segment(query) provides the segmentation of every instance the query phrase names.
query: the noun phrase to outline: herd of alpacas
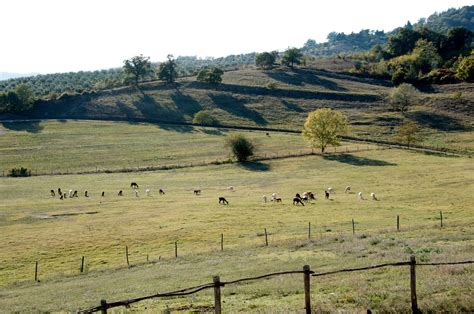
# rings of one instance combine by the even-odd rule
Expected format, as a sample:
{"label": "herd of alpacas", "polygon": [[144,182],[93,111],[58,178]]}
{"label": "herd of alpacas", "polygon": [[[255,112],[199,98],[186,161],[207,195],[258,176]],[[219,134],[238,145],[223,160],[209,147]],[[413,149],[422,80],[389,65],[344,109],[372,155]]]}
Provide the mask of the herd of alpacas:
{"label": "herd of alpacas", "polygon": [[[305,206],[305,203],[316,199],[316,194],[312,192],[303,192],[302,194],[296,193],[292,203],[294,205],[300,205]],[[58,187],[57,192],[53,189],[50,190],[51,197],[59,196],[60,200],[79,197],[77,190],[69,190],[65,193]],[[269,201],[277,203],[282,203],[282,198],[278,197],[276,193],[272,193],[270,200],[266,195],[261,196],[263,201],[265,204]],[[331,200],[331,195],[336,193],[332,187],[328,187],[324,192],[324,198],[327,200]],[[139,197],[139,185],[135,182],[131,182],[130,186],[136,198]],[[223,196],[218,197],[219,204],[228,205],[229,201]],[[347,194],[352,194],[351,186],[347,186],[343,192]],[[375,201],[379,200],[373,191],[370,195],[370,199]],[[192,193],[197,196],[201,195],[201,189],[194,189]],[[357,196],[359,200],[365,200],[362,192],[358,192]],[[147,196],[151,196],[151,190],[146,188],[145,192]],[[227,189],[232,192],[235,192],[235,188],[230,185]],[[163,189],[159,189],[159,195],[165,195],[166,193]],[[84,193],[84,197],[88,197],[90,196],[89,192],[85,189]],[[120,197],[124,195],[123,190],[119,190],[117,194]],[[105,191],[102,190],[101,197],[105,197]]]}

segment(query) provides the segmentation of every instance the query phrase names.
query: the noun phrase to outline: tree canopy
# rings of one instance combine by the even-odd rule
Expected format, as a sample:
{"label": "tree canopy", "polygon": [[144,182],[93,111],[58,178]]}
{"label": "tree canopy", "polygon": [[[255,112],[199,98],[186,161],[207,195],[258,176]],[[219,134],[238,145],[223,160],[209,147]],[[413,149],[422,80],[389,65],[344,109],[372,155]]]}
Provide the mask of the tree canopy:
{"label": "tree canopy", "polygon": [[314,147],[320,148],[323,154],[328,145],[339,146],[339,141],[341,136],[347,134],[349,130],[349,124],[345,115],[342,113],[329,108],[322,108],[309,113],[303,128],[302,134],[310,143]]}
{"label": "tree canopy", "polygon": [[278,54],[278,52],[274,51],[272,52],[265,52],[257,54],[255,58],[255,62],[256,66],[265,69],[271,69],[274,65],[276,61]]}
{"label": "tree canopy", "polygon": [[416,122],[410,121],[402,124],[398,127],[395,135],[394,138],[397,142],[400,142],[409,146],[416,143],[421,142],[423,138],[420,132],[421,128]]}
{"label": "tree canopy", "polygon": [[198,81],[207,83],[216,84],[221,82],[222,80],[222,76],[224,73],[222,70],[216,67],[206,67],[202,69],[201,69],[196,78]]}
{"label": "tree canopy", "polygon": [[176,68],[177,68],[177,65],[174,58],[173,59],[173,55],[168,55],[167,57],[168,61],[161,63],[159,67],[158,74],[160,80],[164,80],[168,83],[173,83],[177,77],[178,75]]}
{"label": "tree canopy", "polygon": [[252,141],[241,134],[230,134],[226,139],[225,146],[231,149],[232,155],[240,162],[247,161],[250,157],[254,155],[255,151],[255,146]]}
{"label": "tree canopy", "polygon": [[126,76],[126,80],[133,83],[132,84],[138,88],[138,84],[140,80],[142,80],[148,76],[153,72],[150,61],[149,62],[150,57],[144,57],[143,55],[139,55],[131,58],[124,61],[123,69]]}
{"label": "tree canopy", "polygon": [[293,68],[295,64],[298,65],[301,63],[303,55],[300,50],[301,49],[295,48],[288,48],[284,53],[282,59],[282,64],[283,64],[292,68]]}
{"label": "tree canopy", "polygon": [[400,111],[402,114],[406,112],[410,106],[414,104],[417,100],[418,96],[418,92],[414,86],[406,83],[402,83],[397,87],[393,88],[393,89],[390,93],[388,98],[390,103],[392,107],[395,111]]}

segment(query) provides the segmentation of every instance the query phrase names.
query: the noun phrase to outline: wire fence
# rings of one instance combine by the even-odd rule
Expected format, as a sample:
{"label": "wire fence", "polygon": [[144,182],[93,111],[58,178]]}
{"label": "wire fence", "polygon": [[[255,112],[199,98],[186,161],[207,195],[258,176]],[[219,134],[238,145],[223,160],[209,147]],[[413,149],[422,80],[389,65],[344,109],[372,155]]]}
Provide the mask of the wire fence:
{"label": "wire fence", "polygon": [[304,299],[306,313],[311,313],[312,309],[311,300],[310,277],[318,277],[350,272],[356,272],[388,267],[393,267],[410,266],[410,286],[411,308],[413,313],[422,313],[418,307],[418,301],[416,291],[416,266],[429,266],[450,265],[473,264],[474,260],[451,262],[427,263],[417,263],[415,255],[411,255],[410,261],[387,263],[362,267],[341,269],[322,273],[315,273],[311,270],[309,265],[305,265],[302,270],[296,270],[277,272],[251,277],[243,278],[231,281],[221,281],[219,276],[213,276],[213,282],[173,291],[154,294],[120,301],[108,302],[104,299],[100,300],[100,305],[95,307],[79,310],[79,313],[91,313],[100,311],[107,314],[108,309],[123,306],[127,306],[142,301],[155,298],[171,297],[175,297],[194,294],[200,291],[208,289],[214,289],[214,312],[218,314],[222,313],[221,287],[251,281],[259,280],[271,277],[298,274],[303,274],[305,301]]}

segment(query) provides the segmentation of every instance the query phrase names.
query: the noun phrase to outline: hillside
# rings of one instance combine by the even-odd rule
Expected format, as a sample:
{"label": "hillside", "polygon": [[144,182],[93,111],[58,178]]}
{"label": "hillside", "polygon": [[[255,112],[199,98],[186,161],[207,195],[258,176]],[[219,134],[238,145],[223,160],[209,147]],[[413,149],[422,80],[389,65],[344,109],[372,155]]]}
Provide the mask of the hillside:
{"label": "hillside", "polygon": [[[132,88],[122,88],[73,96],[63,96],[56,100],[39,102],[32,111],[27,113],[27,117],[39,119],[82,119],[125,120],[183,123],[191,123],[195,113],[202,110],[208,111],[223,125],[268,128],[300,129],[308,112],[323,107],[329,107],[340,110],[347,114],[355,136],[374,139],[390,139],[396,126],[401,123],[402,117],[393,111],[385,99],[392,87],[389,81],[365,78],[333,72],[310,69],[277,69],[265,71],[247,69],[225,73],[222,84],[212,85],[197,82],[193,79],[181,79],[177,84],[172,86],[157,82],[143,84],[140,92]],[[434,86],[425,90],[418,105],[413,107],[406,117],[423,125],[427,134],[429,143],[441,146],[450,146],[451,138],[439,137],[440,132],[462,137],[472,131],[474,85],[464,83],[446,86]],[[468,142],[464,147],[472,147]],[[465,140],[459,139],[456,144]]]}

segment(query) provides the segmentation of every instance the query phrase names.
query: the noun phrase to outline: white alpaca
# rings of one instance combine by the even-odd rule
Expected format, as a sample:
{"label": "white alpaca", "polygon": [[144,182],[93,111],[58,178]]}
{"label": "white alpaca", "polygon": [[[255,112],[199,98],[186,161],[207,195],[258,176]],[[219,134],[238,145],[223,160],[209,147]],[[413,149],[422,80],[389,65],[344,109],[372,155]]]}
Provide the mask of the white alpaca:
{"label": "white alpaca", "polygon": [[275,201],[276,197],[277,197],[276,193],[272,193],[271,201]]}
{"label": "white alpaca", "polygon": [[345,193],[349,193],[351,190],[351,186],[347,186],[345,189]]}
{"label": "white alpaca", "polygon": [[146,191],[145,191],[147,196],[150,196],[150,189],[146,189]]}
{"label": "white alpaca", "polygon": [[361,191],[360,193],[359,191],[358,196],[359,200],[363,200],[364,199]]}
{"label": "white alpaca", "polygon": [[308,198],[309,193],[308,192],[304,192],[302,195],[302,198]]}
{"label": "white alpaca", "polygon": [[138,197],[139,197],[139,194],[137,190],[134,190],[135,196]]}
{"label": "white alpaca", "polygon": [[68,194],[69,198],[72,198],[73,192],[73,190],[69,190]]}
{"label": "white alpaca", "polygon": [[333,194],[334,192],[333,188],[329,187],[328,186],[327,191],[328,193]]}
{"label": "white alpaca", "polygon": [[266,202],[267,204],[267,196],[265,195],[263,195],[262,198],[265,204]]}
{"label": "white alpaca", "polygon": [[374,200],[378,200],[375,193],[372,192],[371,195],[371,199]]}

